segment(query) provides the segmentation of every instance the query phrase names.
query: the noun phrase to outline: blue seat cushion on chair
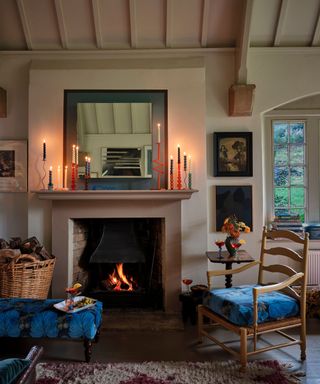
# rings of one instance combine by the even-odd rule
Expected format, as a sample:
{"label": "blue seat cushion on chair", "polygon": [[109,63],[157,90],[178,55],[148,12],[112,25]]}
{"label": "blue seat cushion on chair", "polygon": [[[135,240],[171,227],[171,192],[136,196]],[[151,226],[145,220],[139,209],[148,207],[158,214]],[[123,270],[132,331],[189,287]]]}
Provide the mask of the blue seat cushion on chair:
{"label": "blue seat cushion on chair", "polygon": [[0,360],[0,384],[9,384],[13,382],[31,363],[31,361],[26,359],[13,358],[9,358],[11,359]]}
{"label": "blue seat cushion on chair", "polygon": [[[215,313],[225,318],[234,324],[241,326],[249,326],[253,324],[253,287],[257,287],[260,285],[247,285],[221,289],[216,289],[209,291],[204,300],[204,304],[208,307]],[[299,315],[300,308],[299,301],[280,292],[271,292],[269,293],[265,293],[258,296],[258,323],[268,322]]]}
{"label": "blue seat cushion on chair", "polygon": [[61,302],[61,300],[53,299],[42,300],[28,299],[0,299],[0,337],[9,337],[56,338],[85,339],[93,340],[102,322],[102,303],[98,301],[94,306],[75,313],[67,313],[60,311],[52,306],[56,303]]}

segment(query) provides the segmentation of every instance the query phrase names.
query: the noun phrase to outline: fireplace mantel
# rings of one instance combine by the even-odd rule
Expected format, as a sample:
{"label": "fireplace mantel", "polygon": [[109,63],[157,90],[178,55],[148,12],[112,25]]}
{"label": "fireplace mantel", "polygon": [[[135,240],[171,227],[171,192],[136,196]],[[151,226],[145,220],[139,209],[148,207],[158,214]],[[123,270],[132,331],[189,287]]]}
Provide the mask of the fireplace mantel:
{"label": "fireplace mantel", "polygon": [[193,193],[198,192],[197,190],[82,190],[68,191],[60,190],[54,191],[42,190],[32,191],[32,192],[37,194],[38,198],[42,200],[154,200],[164,200],[171,201],[186,200],[190,199]]}

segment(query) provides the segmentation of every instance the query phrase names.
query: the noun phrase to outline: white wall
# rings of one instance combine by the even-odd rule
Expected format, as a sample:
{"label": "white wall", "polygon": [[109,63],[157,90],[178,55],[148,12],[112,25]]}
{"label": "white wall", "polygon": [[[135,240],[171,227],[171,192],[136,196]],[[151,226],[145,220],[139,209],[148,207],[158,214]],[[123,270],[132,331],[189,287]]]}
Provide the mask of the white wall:
{"label": "white wall", "polygon": [[[195,69],[196,76],[189,79],[186,70],[170,68],[169,60],[159,59],[153,61],[153,70],[139,69],[134,61],[131,70],[125,69],[131,65],[128,60],[123,62],[119,71],[111,70],[118,76],[105,78],[105,69],[82,72],[81,87],[79,81],[80,70],[74,71],[68,83],[69,87],[104,88],[103,87],[132,89],[165,87],[171,89],[169,93],[169,152],[174,152],[178,139],[181,146],[189,149],[194,155],[194,186],[200,189],[200,193],[194,194],[191,200],[183,203],[183,250],[184,256],[183,273],[193,278],[195,282],[204,282],[207,266],[204,256],[205,249],[215,250],[214,239],[222,235],[214,232],[214,185],[253,185],[253,233],[246,235],[246,248],[255,258],[259,255],[261,231],[265,218],[264,193],[264,165],[263,161],[265,146],[262,130],[262,113],[289,101],[320,92],[320,55],[303,52],[293,54],[280,49],[276,53],[261,49],[251,49],[249,57],[248,82],[256,85],[254,108],[252,117],[227,117],[228,89],[234,81],[234,58],[232,53],[211,53],[205,57],[205,74]],[[57,64],[50,63],[52,70],[39,71],[37,76],[31,76],[30,100],[30,113],[28,121],[28,59],[24,56],[0,55],[0,85],[8,90],[9,118],[0,120],[0,139],[28,139],[28,125],[30,130],[29,143],[29,172],[31,189],[40,187],[38,182],[41,171],[41,145],[44,135],[48,142],[48,160],[55,165],[62,159],[62,122],[63,104],[60,84],[58,88],[52,77],[53,72],[57,73]],[[213,178],[213,156],[212,133],[216,131],[229,131],[253,131],[253,151],[254,165],[252,178]],[[29,221],[27,226],[27,203],[25,194],[8,195],[0,194],[0,237],[8,237],[12,235],[39,234],[46,242],[51,243],[48,235],[51,230],[51,224],[48,220],[51,205],[44,208],[43,203],[30,194],[29,211]],[[59,70],[66,81],[71,71]],[[199,90],[205,85],[205,96]],[[81,58],[73,64],[80,64]],[[206,126],[206,140],[203,134]],[[87,68],[87,61],[82,63]],[[202,103],[204,96],[207,102]],[[250,277],[255,278],[254,272]]]}

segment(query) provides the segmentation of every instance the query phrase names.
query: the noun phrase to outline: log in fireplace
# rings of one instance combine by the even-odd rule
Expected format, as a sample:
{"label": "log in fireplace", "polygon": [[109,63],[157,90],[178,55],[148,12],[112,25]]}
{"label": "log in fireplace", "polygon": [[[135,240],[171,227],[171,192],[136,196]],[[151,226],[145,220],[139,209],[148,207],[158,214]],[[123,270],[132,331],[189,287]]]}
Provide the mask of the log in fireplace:
{"label": "log in fireplace", "polygon": [[109,307],[153,307],[157,309],[163,308],[162,267],[162,237],[164,224],[161,218],[109,218],[105,219],[74,219],[74,280],[80,281],[84,286],[84,294],[101,300]]}

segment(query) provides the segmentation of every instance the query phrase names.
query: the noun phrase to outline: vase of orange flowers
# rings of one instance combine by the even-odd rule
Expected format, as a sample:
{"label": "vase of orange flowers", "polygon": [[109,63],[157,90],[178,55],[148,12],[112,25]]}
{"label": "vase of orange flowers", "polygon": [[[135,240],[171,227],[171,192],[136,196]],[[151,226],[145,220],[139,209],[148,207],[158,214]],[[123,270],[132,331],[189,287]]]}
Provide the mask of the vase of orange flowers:
{"label": "vase of orange flowers", "polygon": [[243,222],[239,221],[235,215],[231,215],[225,219],[221,230],[228,235],[225,240],[225,245],[231,257],[237,257],[237,251],[241,245],[245,244],[245,240],[239,238],[241,232],[250,233],[250,228]]}

